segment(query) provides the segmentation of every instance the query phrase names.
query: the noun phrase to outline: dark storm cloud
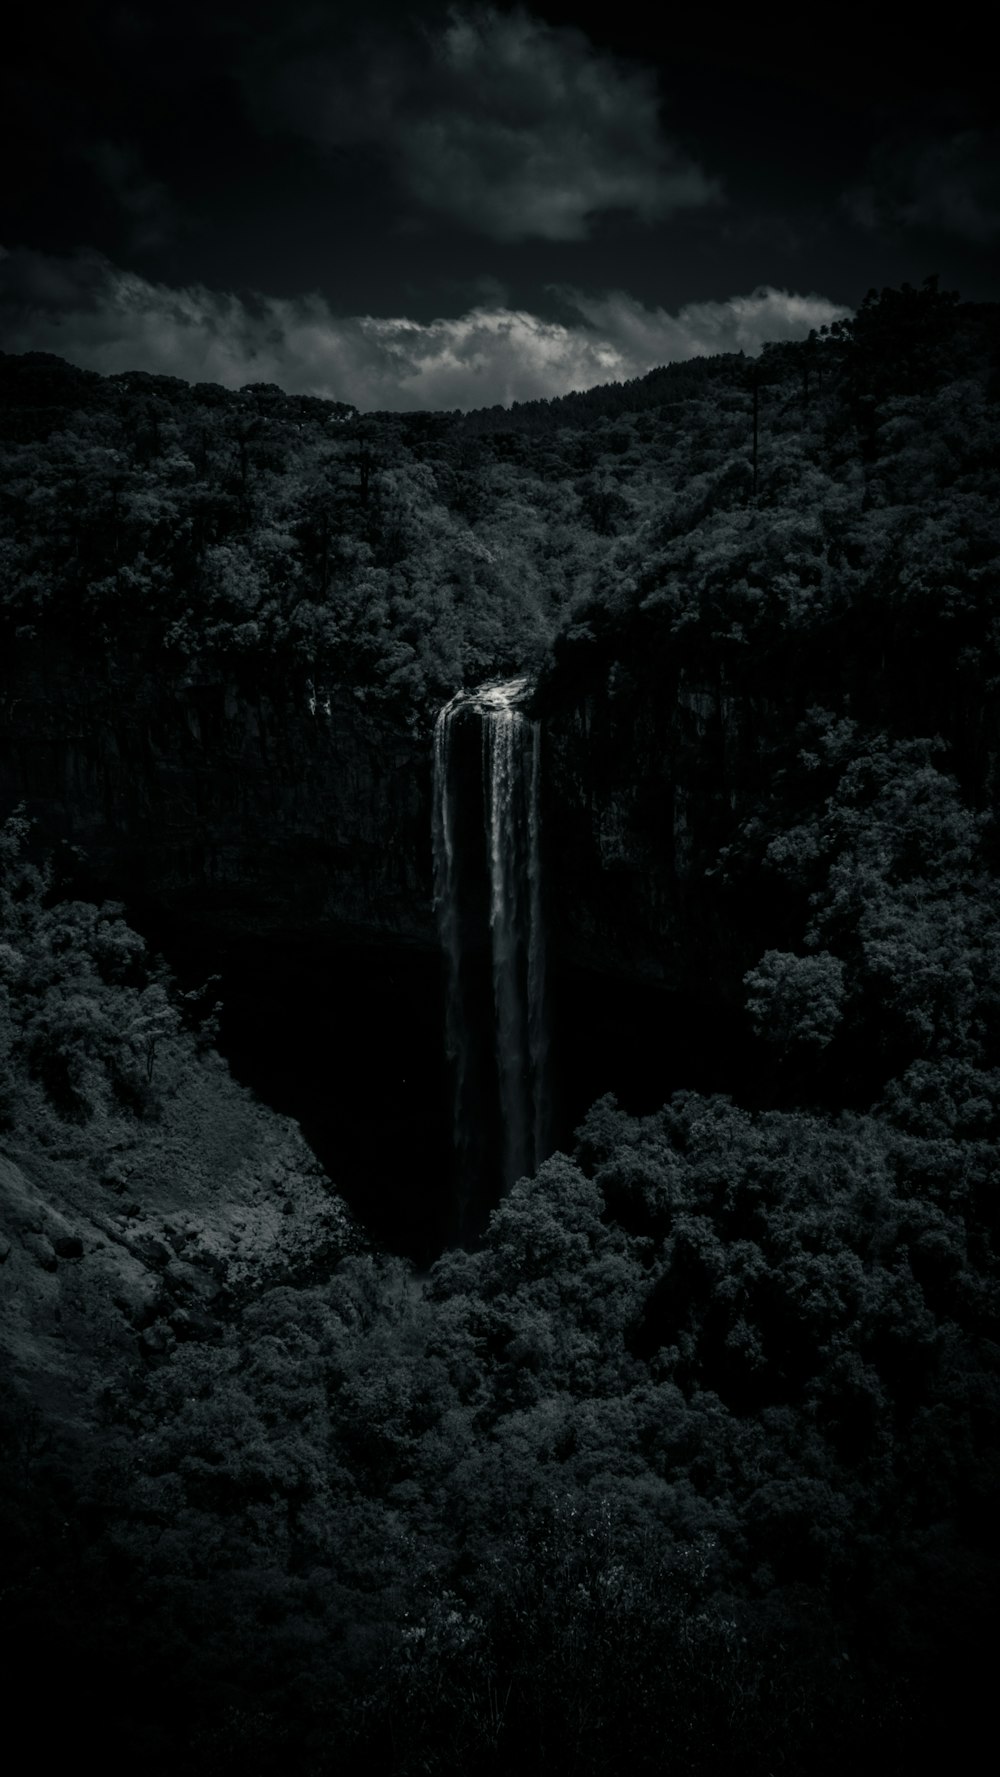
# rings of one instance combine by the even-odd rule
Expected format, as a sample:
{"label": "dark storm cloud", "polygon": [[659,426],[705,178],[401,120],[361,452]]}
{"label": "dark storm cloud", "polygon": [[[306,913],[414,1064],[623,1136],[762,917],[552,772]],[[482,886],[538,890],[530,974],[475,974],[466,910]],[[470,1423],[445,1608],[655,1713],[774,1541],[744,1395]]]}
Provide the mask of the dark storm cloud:
{"label": "dark storm cloud", "polygon": [[1000,132],[969,128],[941,137],[880,146],[872,155],[869,179],[847,192],[844,203],[854,220],[873,230],[892,225],[945,232],[975,243],[987,243],[1000,235]]}
{"label": "dark storm cloud", "polygon": [[137,368],[237,387],[251,381],[272,381],[292,392],[310,392],[350,401],[363,409],[467,408],[555,395],[641,374],[657,364],[723,351],[757,351],[766,339],[795,338],[847,312],[823,298],[762,287],[748,295],[686,305],[674,313],[646,306],[621,291],[598,296],[561,291],[563,321],[508,306],[497,292],[461,314],[420,324],[405,317],[337,316],[320,294],[287,299],[210,290],[199,284],[176,289],[123,270],[91,252],[62,259],[23,250],[0,254],[0,320],[11,351],[48,350],[106,374]]}
{"label": "dark storm cloud", "polygon": [[147,174],[140,153],[127,143],[100,140],[84,149],[83,154],[111,199],[129,222],[130,245],[141,251],[161,244],[172,234],[176,221],[173,204],[165,183]]}
{"label": "dark storm cloud", "polygon": [[986,66],[974,82],[940,43],[894,42],[891,68],[842,33],[825,40],[821,59],[795,33],[765,39],[748,19],[744,42],[709,13],[663,16],[633,0],[589,12],[558,0],[449,8],[445,0],[365,0],[364,7],[315,0],[185,0],[157,9],[117,3],[71,11],[58,32],[37,8],[22,21],[23,42],[0,65],[0,149],[12,173],[0,195],[0,240],[26,249],[8,261],[5,348],[43,346],[109,370],[131,364],[230,382],[260,378],[340,393],[364,406],[468,405],[544,394],[637,371],[690,350],[756,349],[758,321],[774,338],[800,323],[795,303],[857,300],[868,286],[940,273],[944,283],[980,300],[996,294],[997,152]]}
{"label": "dark storm cloud", "polygon": [[259,114],[330,149],[362,147],[385,159],[405,196],[419,208],[503,242],[533,239],[576,241],[586,238],[597,215],[618,210],[647,223],[719,201],[720,184],[662,135],[655,78],[650,71],[598,52],[578,29],[552,26],[520,9],[504,14],[488,6],[469,10],[455,7],[431,26],[361,35],[346,48],[288,56],[280,67],[256,65],[247,78]]}

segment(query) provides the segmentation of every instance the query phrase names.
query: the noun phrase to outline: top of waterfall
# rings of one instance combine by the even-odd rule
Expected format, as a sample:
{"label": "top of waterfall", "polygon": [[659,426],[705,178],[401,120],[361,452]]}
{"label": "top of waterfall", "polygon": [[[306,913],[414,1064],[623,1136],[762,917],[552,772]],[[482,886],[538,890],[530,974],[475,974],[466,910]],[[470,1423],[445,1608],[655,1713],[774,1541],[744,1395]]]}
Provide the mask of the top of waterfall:
{"label": "top of waterfall", "polygon": [[509,708],[523,701],[529,692],[530,680],[526,674],[506,681],[490,681],[471,692],[471,700],[491,708]]}
{"label": "top of waterfall", "polygon": [[451,709],[462,705],[478,709],[489,710],[511,709],[527,701],[532,689],[532,681],[528,673],[506,680],[496,679],[488,681],[474,688],[460,690],[446,708]]}

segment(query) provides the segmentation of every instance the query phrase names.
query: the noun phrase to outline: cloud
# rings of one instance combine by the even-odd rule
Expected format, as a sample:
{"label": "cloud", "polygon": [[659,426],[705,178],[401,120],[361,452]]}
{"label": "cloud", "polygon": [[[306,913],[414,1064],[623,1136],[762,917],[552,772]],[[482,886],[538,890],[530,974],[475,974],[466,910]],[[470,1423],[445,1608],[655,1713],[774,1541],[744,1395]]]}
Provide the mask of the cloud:
{"label": "cloud", "polygon": [[130,145],[100,139],[83,149],[83,155],[114,202],[130,221],[130,246],[139,251],[160,245],[173,231],[175,222],[171,200],[165,184],[147,175],[137,150]]}
{"label": "cloud", "polygon": [[573,241],[587,238],[598,215],[619,210],[648,223],[720,201],[720,186],[661,133],[655,76],[649,71],[595,50],[583,33],[573,27],[555,27],[519,9],[503,14],[486,5],[470,10],[455,6],[435,25],[414,33],[360,37],[336,53],[311,53],[247,74],[258,116],[308,137],[328,149],[366,148],[385,158],[403,192],[424,212],[442,216],[497,240]]}
{"label": "cloud", "polygon": [[487,300],[458,316],[419,323],[402,317],[336,316],[318,293],[292,299],[212,291],[197,285],[174,289],[115,267],[93,252],[61,260],[22,249],[0,255],[0,322],[7,351],[47,350],[105,374],[137,369],[237,387],[252,381],[272,381],[290,392],[315,393],[350,402],[362,409],[462,409],[556,395],[642,374],[659,363],[725,351],[756,352],[766,339],[793,338],[849,312],[817,295],[801,296],[765,287],[747,296],[687,305],[676,314],[646,307],[621,291],[596,297],[572,291],[558,293],[567,319],[561,322]]}
{"label": "cloud", "polygon": [[765,342],[804,338],[810,330],[847,316],[852,311],[816,294],[802,295],[762,285],[749,295],[687,304],[674,315],[660,308],[649,309],[622,292],[595,298],[578,292],[566,293],[592,330],[616,341],[623,357],[636,367],[621,374],[637,375],[657,364],[728,352],[758,353]]}
{"label": "cloud", "polygon": [[869,230],[891,225],[943,231],[982,244],[1000,235],[1000,132],[968,129],[934,140],[882,145],[872,156],[869,180],[845,192],[843,204],[854,220]]}

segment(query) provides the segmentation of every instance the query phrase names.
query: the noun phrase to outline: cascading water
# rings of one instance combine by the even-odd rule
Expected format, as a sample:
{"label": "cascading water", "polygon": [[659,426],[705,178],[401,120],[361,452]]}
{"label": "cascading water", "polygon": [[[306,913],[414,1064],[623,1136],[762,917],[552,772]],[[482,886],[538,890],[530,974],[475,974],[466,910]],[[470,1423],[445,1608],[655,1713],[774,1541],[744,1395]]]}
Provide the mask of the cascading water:
{"label": "cascading water", "polygon": [[524,677],[458,694],[438,715],[434,737],[434,834],[435,902],[446,965],[446,1044],[454,1085],[454,1141],[458,1171],[460,1239],[480,1231],[493,1198],[538,1165],[548,1152],[548,1056],[539,828],[540,728],[523,712],[530,682]]}

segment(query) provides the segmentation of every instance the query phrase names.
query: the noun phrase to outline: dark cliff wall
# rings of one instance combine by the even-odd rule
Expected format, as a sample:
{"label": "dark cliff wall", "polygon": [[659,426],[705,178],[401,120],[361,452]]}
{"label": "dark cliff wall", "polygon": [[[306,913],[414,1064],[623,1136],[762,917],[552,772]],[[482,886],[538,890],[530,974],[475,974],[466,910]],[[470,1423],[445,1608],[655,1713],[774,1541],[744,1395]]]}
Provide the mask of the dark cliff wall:
{"label": "dark cliff wall", "polygon": [[[183,683],[146,675],[104,680],[67,660],[26,665],[0,686],[0,812],[25,802],[40,848],[64,841],[85,853],[88,890],[127,899],[158,935],[186,928],[229,945],[266,940],[279,947],[389,941],[438,948],[433,909],[430,741],[344,697],[330,707],[276,689]],[[614,666],[580,693],[560,687],[544,709],[543,840],[552,968],[622,978],[668,990],[687,989],[693,975],[722,974],[732,924],[706,872],[754,770],[761,713],[751,700],[680,667],[639,690]]]}
{"label": "dark cliff wall", "polygon": [[572,1130],[595,1099],[610,1090],[632,1109],[653,1111],[678,1088],[752,1092],[757,1088],[741,979],[760,954],[757,881],[744,880],[735,894],[718,869],[719,854],[751,799],[764,771],[765,734],[774,716],[764,700],[727,686],[723,678],[675,662],[663,663],[654,683],[641,683],[614,662],[580,684],[556,675],[540,688],[538,707],[544,725],[542,841],[553,975],[554,1041],[558,1124]]}
{"label": "dark cliff wall", "polygon": [[[426,1257],[448,1230],[451,1143],[443,1047],[443,987],[433,906],[430,741],[345,699],[327,710],[276,690],[171,683],[148,676],[111,684],[67,662],[37,664],[7,685],[0,700],[0,812],[25,801],[41,848],[64,839],[87,855],[83,892],[125,899],[135,921],[188,987],[221,974],[221,1047],[242,1080],[300,1121],[316,1151],[377,1238]],[[544,726],[542,840],[550,984],[556,1141],[563,1146],[593,1100],[611,1090],[637,1110],[654,1110],[675,1087],[728,1090],[746,1080],[748,1036],[741,977],[766,947],[758,902],[773,912],[774,882],[764,889],[746,871],[736,887],[718,871],[719,854],[765,782],[775,737],[788,715],[755,688],[664,652],[640,675],[611,659],[581,682],[557,676],[540,688],[538,706]]]}
{"label": "dark cliff wall", "polygon": [[999,706],[975,673],[962,678],[944,651],[936,680],[888,653],[875,656],[857,638],[824,631],[805,644],[781,633],[753,651],[719,638],[676,637],[640,614],[557,646],[556,663],[539,685],[535,706],[545,729],[545,850],[557,945],[566,962],[719,998],[720,1007],[742,1005],[742,976],[768,944],[797,940],[807,914],[805,903],[775,871],[760,868],[767,831],[783,832],[815,814],[816,785],[801,765],[822,726],[843,723],[857,732],[859,749],[880,733],[891,743],[922,735],[936,741],[942,770],[954,775],[969,806],[988,812],[995,803],[1000,757]]}
{"label": "dark cliff wall", "polygon": [[[327,709],[271,690],[160,682],[148,676],[128,685],[102,682],[64,666],[23,672],[0,688],[0,811],[25,801],[41,847],[64,841],[83,850],[95,885],[171,918],[235,935],[289,941],[382,936],[436,946],[432,880],[430,743],[346,700]],[[709,915],[700,876],[706,856],[731,817],[737,782],[746,774],[752,711],[682,672],[654,698],[637,699],[606,682],[577,700],[562,700],[545,713],[544,836],[552,957],[567,964],[671,985],[683,974],[693,932]]]}
{"label": "dark cliff wall", "polygon": [[753,701],[728,694],[723,684],[678,670],[651,695],[625,684],[613,669],[607,682],[576,697],[556,701],[546,714],[544,830],[550,894],[558,913],[556,940],[567,964],[611,971],[671,989],[684,987],[733,944],[731,909],[724,908],[711,868],[760,767],[762,711]]}
{"label": "dark cliff wall", "polygon": [[238,1079],[299,1123],[314,1152],[376,1240],[428,1263],[450,1234],[451,1161],[443,1050],[443,1011],[432,886],[430,743],[346,700],[328,710],[277,690],[179,684],[146,676],[112,684],[68,660],[23,671],[0,692],[0,820],[21,801],[37,822],[33,842],[41,853],[64,841],[84,852],[77,893],[125,900],[130,917],[187,988],[214,976],[221,1005],[220,1047]]}
{"label": "dark cliff wall", "polygon": [[433,944],[429,747],[424,741],[346,701],[327,709],[268,690],[159,682],[148,675],[128,683],[102,683],[64,662],[9,677],[0,694],[0,809],[25,801],[41,845],[63,840],[84,850],[95,885],[167,916],[234,933],[337,939],[356,931]]}

